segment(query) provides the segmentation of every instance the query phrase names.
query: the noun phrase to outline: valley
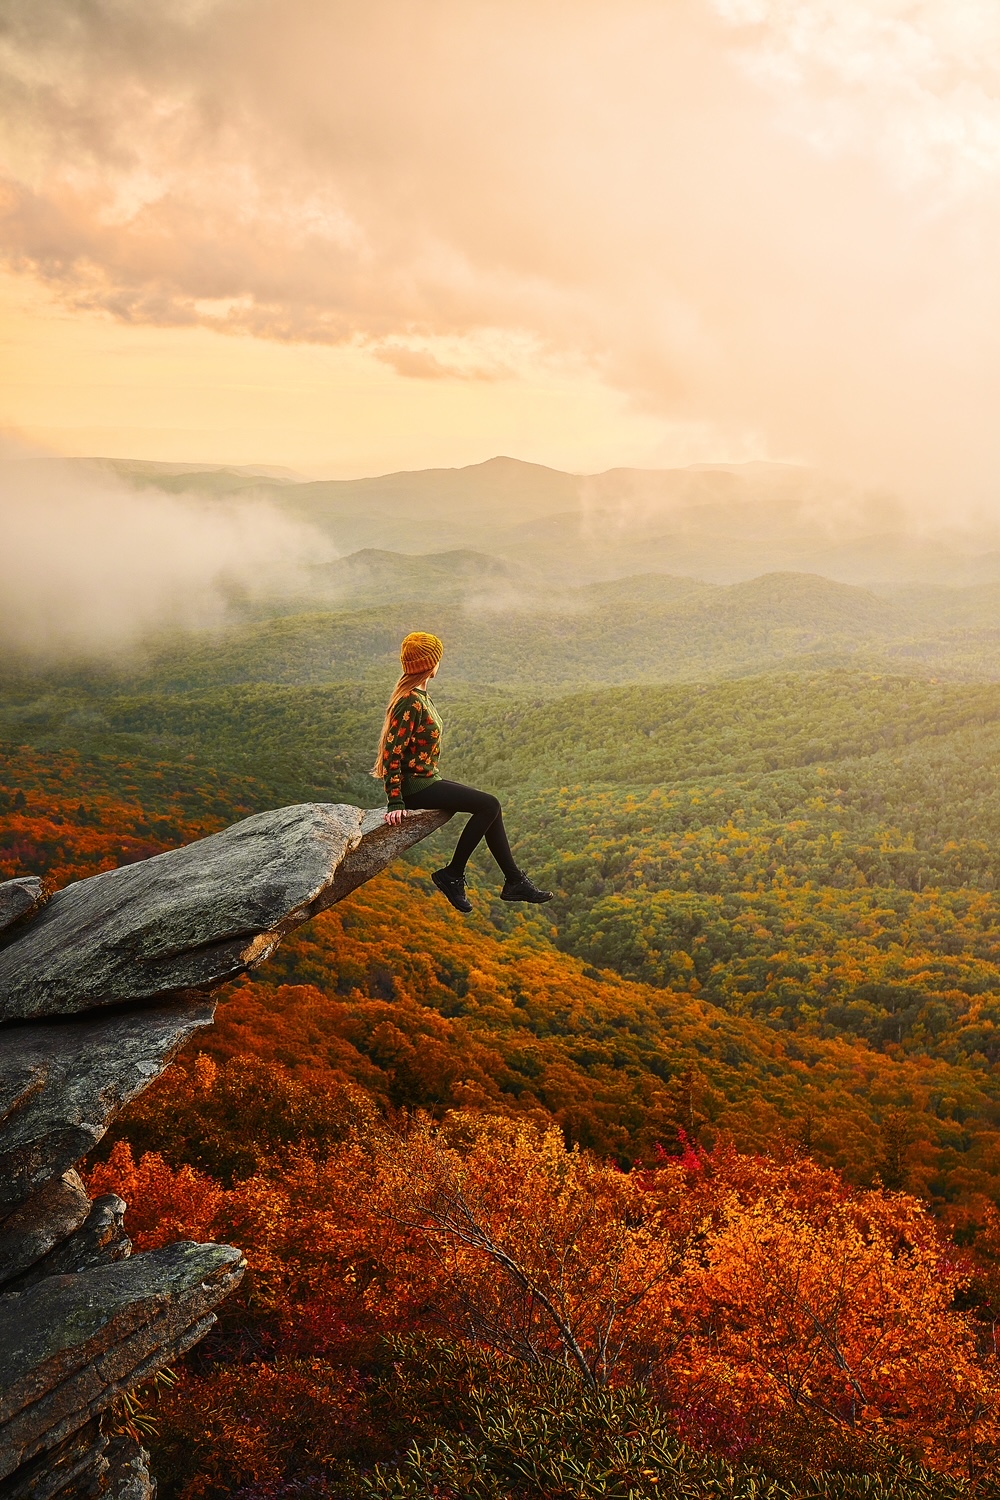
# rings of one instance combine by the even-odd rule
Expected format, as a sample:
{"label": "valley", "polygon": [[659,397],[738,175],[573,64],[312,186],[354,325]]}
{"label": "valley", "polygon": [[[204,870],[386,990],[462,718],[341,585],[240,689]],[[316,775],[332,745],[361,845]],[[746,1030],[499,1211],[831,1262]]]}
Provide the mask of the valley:
{"label": "valley", "polygon": [[[402,634],[414,627],[440,632],[447,650],[434,697],[445,720],[444,773],[500,793],[519,860],[556,894],[542,909],[504,906],[493,866],[480,852],[469,869],[474,915],[460,920],[428,881],[455,836],[446,828],[287,940],[263,966],[228,989],[216,1028],[185,1048],[175,1068],[125,1111],[89,1161],[91,1191],[121,1191],[139,1249],[181,1236],[229,1238],[249,1248],[247,1284],[158,1406],[153,1448],[166,1495],[192,1500],[238,1493],[271,1497],[303,1483],[326,1495],[437,1493],[421,1457],[409,1491],[400,1466],[407,1443],[440,1442],[467,1408],[471,1360],[507,1344],[469,1341],[468,1307],[431,1252],[426,1219],[395,1239],[401,1201],[437,1202],[421,1140],[449,1141],[459,1175],[488,1160],[501,1224],[522,1192],[529,1258],[554,1235],[561,1256],[586,1254],[552,1207],[575,1172],[600,1173],[621,1236],[653,1211],[690,1288],[705,1274],[692,1205],[708,1201],[720,1248],[738,1198],[764,1279],[748,1316],[756,1319],[784,1256],[828,1233],[832,1200],[864,1227],[817,1250],[820,1280],[861,1275],[860,1243],[900,1246],[899,1213],[937,1266],[955,1255],[955,1295],[933,1315],[928,1348],[960,1340],[969,1387],[990,1379],[986,1349],[1000,1285],[1000,587],[992,582],[849,581],[786,570],[726,581],[649,570],[588,579],[585,549],[555,557],[537,528],[530,557],[470,524],[462,546],[406,551],[415,493],[383,482],[364,547],[314,566],[296,593],[231,601],[221,625],[151,632],[135,647],[78,657],[8,652],[0,664],[0,876],[42,874],[51,888],[197,839],[257,810],[313,799],[378,807],[382,791],[368,773]],[[915,1395],[904,1420],[888,1385],[870,1425],[849,1430],[781,1398],[764,1412],[743,1351],[716,1367],[718,1292],[699,1290],[684,1325],[688,1364],[669,1353],[628,1433],[650,1426],[653,1475],[684,1467],[698,1497],[765,1483],[775,1497],[803,1493],[823,1465],[839,1465],[846,1498],[875,1477],[886,1500],[947,1496],[989,1462],[995,1439],[978,1416],[973,1459],[962,1446],[969,1418],[945,1375],[935,1375],[943,1417]],[[451,1394],[436,1417],[408,1396],[436,1360]],[[506,1366],[472,1424],[501,1421],[520,1379]],[[330,488],[279,482],[298,504],[330,519]],[[215,504],[263,481],[219,471]],[[538,1463],[560,1476],[566,1415]],[[794,1199],[797,1226],[784,1251],[777,1227]],[[146,480],[163,488],[193,481],[159,467]],[[643,1364],[636,1351],[620,1389],[634,1394]],[[528,1314],[493,1303],[494,1328]],[[796,1322],[801,1359],[817,1358]],[[608,572],[628,560],[604,549]]]}

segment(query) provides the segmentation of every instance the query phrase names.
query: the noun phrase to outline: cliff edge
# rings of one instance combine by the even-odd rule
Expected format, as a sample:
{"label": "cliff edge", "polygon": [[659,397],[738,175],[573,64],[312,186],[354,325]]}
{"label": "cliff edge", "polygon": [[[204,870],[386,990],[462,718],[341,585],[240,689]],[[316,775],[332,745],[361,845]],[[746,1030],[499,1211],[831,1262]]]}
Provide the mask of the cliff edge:
{"label": "cliff edge", "polygon": [[122,1223],[126,1204],[112,1194],[91,1202],[74,1167],[100,1139],[119,1111],[162,1073],[185,1040],[215,1017],[210,990],[264,962],[288,932],[379,873],[392,859],[448,820],[441,812],[416,813],[394,828],[381,815],[345,805],[302,804],[256,815],[198,842],[74,883],[45,901],[40,881],[28,876],[0,885],[0,1500],[60,1500],[104,1496],[114,1500],[150,1500],[156,1491],[145,1452],[132,1439],[105,1432],[109,1406],[193,1345],[215,1322],[214,1308],[240,1280],[246,1263],[237,1247],[184,1243],[134,1256]]}

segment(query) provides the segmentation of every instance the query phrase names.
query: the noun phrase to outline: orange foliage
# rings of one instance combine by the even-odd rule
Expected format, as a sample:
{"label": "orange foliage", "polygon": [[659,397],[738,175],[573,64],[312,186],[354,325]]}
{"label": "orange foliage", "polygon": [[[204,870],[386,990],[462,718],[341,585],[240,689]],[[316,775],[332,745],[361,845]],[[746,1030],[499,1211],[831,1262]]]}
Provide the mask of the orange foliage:
{"label": "orange foliage", "polygon": [[[817,1425],[916,1451],[936,1468],[973,1474],[992,1462],[1000,1445],[1000,1387],[992,1338],[964,1307],[1000,1287],[1000,1110],[990,1077],[937,1056],[887,1057],[854,1040],[786,1035],[681,992],[628,982],[559,953],[527,923],[500,939],[486,915],[461,926],[408,869],[374,881],[290,939],[261,975],[235,986],[214,1033],[123,1115],[108,1159],[91,1167],[90,1192],[119,1191],[129,1204],[127,1225],[140,1251],[183,1238],[229,1240],[247,1250],[251,1272],[166,1405],[175,1437],[208,1455],[183,1500],[220,1492],[230,1474],[268,1494],[303,1453],[323,1466],[337,1463],[336,1434],[352,1424],[378,1447],[358,1365],[384,1335],[439,1333],[488,1345],[530,1365],[566,1364],[589,1386],[647,1383],[692,1443],[738,1456],[798,1443]],[[176,768],[142,772],[152,784],[111,790],[82,758],[25,753],[23,771],[38,781],[5,810],[0,875],[36,870],[56,885],[208,832],[247,808],[212,789],[173,789]],[[988,1271],[975,1292],[971,1266],[915,1197],[880,1186],[909,1182],[943,1206]],[[691,1142],[677,1158],[657,1150],[686,1136]]]}
{"label": "orange foliage", "polygon": [[[969,1284],[971,1272],[917,1200],[899,1193],[845,1191],[836,1178],[811,1164],[737,1160],[726,1152],[698,1163],[711,1176],[705,1192],[711,1208],[688,1255],[681,1284],[687,1334],[679,1368],[672,1371],[675,1399],[695,1413],[705,1399],[760,1429],[789,1409],[891,1434],[933,1462],[960,1466],[975,1448],[992,1447],[1000,1435],[1000,1382],[993,1352],[981,1354],[972,1320],[954,1310],[957,1294]],[[651,1191],[676,1191],[677,1166],[649,1175]]]}
{"label": "orange foliage", "polygon": [[200,768],[150,764],[134,765],[70,751],[40,751],[21,746],[8,748],[6,778],[16,779],[16,788],[0,787],[0,880],[27,873],[45,876],[49,889],[60,889],[71,881],[152,856],[168,848],[205,836],[253,810],[250,799],[255,790],[250,783],[223,782],[216,772]]}
{"label": "orange foliage", "polygon": [[184,1500],[229,1494],[237,1489],[264,1497],[282,1493],[280,1486],[290,1464],[306,1462],[317,1466],[336,1465],[347,1440],[362,1440],[373,1453],[378,1453],[380,1433],[365,1416],[362,1386],[355,1372],[338,1370],[322,1358],[293,1359],[281,1357],[275,1361],[222,1365],[201,1379],[184,1373],[178,1386],[161,1397],[157,1413],[170,1427],[175,1444],[199,1454],[198,1473],[183,1487]]}
{"label": "orange foliage", "polygon": [[129,1140],[120,1140],[114,1146],[107,1162],[95,1165],[87,1178],[91,1196],[112,1192],[120,1194],[129,1205],[128,1220],[129,1233],[138,1251],[152,1250],[180,1239],[208,1241],[224,1198],[224,1191],[212,1178],[188,1166],[173,1170],[158,1153],[145,1153],[136,1165]]}
{"label": "orange foliage", "polygon": [[[136,1164],[120,1144],[90,1184],[136,1194],[134,1217],[142,1245],[183,1234],[231,1239],[247,1248],[251,1271],[238,1316],[262,1318],[285,1350],[304,1308],[345,1347],[354,1339],[421,1329],[479,1341],[531,1364],[553,1361],[573,1367],[588,1385],[646,1381],[691,1440],[739,1455],[821,1421],[918,1451],[930,1464],[956,1472],[973,1469],[994,1451],[1000,1437],[1000,1381],[992,1348],[977,1348],[975,1324],[954,1305],[971,1272],[918,1201],[904,1194],[850,1189],[836,1173],[806,1160],[747,1157],[726,1146],[665,1160],[655,1169],[627,1173],[566,1145],[559,1130],[461,1111],[436,1128],[420,1120],[402,1134],[373,1126],[356,1131],[321,1162],[301,1151],[287,1155],[277,1176],[262,1173],[224,1190],[186,1167],[172,1172],[153,1154]],[[298,1358],[311,1356],[299,1327]]]}
{"label": "orange foliage", "polygon": [[637,1159],[653,1161],[658,1143],[675,1146],[680,1128],[707,1145],[726,1134],[751,1153],[797,1144],[854,1180],[911,1187],[949,1212],[956,1201],[980,1205],[1000,1196],[1000,1105],[993,1082],[975,1070],[929,1056],[889,1057],[855,1039],[806,1037],[728,1014],[694,996],[597,973],[544,943],[525,925],[501,941],[485,918],[456,927],[445,904],[427,896],[420,873],[398,868],[370,883],[288,939],[264,968],[233,991],[204,1047],[219,1059],[245,1054],[274,1059],[303,1079],[354,1080],[388,1107],[424,1108],[437,1115],[450,1108],[477,1107],[559,1124],[569,1139],[626,1165]]}
{"label": "orange foliage", "polygon": [[379,1175],[394,1197],[396,1219],[421,1230],[438,1283],[439,1306],[450,1307],[455,1327],[530,1361],[554,1357],[576,1365],[587,1380],[644,1379],[675,1409],[683,1427],[702,1440],[708,1413],[715,1429],[761,1433],[795,1413],[807,1423],[814,1414],[921,1448],[926,1459],[951,1467],[1000,1438],[1000,1384],[994,1356],[980,1357],[971,1321],[952,1307],[971,1275],[918,1200],[905,1195],[848,1190],[836,1175],[802,1159],[783,1163],[739,1156],[725,1147],[628,1176],[565,1147],[560,1134],[460,1115],[437,1134],[418,1129],[385,1153]]}
{"label": "orange foliage", "polygon": [[[278,1103],[291,1120],[300,1112],[287,1075],[316,1095],[337,1085],[358,1084],[385,1109],[420,1107],[438,1116],[448,1109],[471,1107],[558,1123],[569,1139],[620,1162],[652,1161],[658,1143],[674,1146],[680,1128],[707,1145],[725,1133],[750,1153],[795,1143],[855,1181],[907,1186],[927,1198],[970,1239],[985,1233],[991,1204],[1000,1198],[1000,1103],[991,1073],[937,1056],[888,1057],[855,1039],[790,1034],[716,1008],[693,995],[600,974],[557,950],[522,920],[502,939],[484,913],[461,925],[420,874],[399,865],[288,939],[260,973],[237,987],[211,1036],[196,1043],[219,1060],[251,1056],[285,1070]],[[18,789],[0,793],[0,876],[35,870],[54,886],[209,832],[252,808],[253,786],[194,766],[135,764],[20,747],[6,776]],[[217,1174],[217,1163],[179,1152],[185,1129],[177,1108],[170,1130],[142,1144]],[[246,1176],[256,1168],[255,1132],[246,1132],[227,1170]],[[280,1131],[272,1119],[260,1148],[266,1157]],[[304,1137],[314,1144],[325,1127],[316,1120]]]}

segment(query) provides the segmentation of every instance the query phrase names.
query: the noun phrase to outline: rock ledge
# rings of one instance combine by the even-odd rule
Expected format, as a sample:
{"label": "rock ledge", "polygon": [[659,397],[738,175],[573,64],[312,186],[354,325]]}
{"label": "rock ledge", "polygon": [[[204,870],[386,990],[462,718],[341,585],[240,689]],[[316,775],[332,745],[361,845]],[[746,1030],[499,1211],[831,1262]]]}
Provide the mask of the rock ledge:
{"label": "rock ledge", "polygon": [[104,1495],[114,1500],[152,1500],[155,1490],[144,1451],[130,1439],[109,1438],[102,1425],[108,1409],[122,1394],[150,1377],[201,1338],[215,1320],[214,1308],[239,1281],[246,1264],[234,1246],[179,1244],[133,1257],[123,1225],[124,1202],[112,1193],[91,1205],[74,1167],[100,1139],[118,1112],[155,1080],[197,1028],[212,1024],[215,1006],[207,992],[266,960],[287,933],[379,873],[393,858],[447,821],[446,814],[422,811],[391,827],[379,813],[333,804],[305,804],[259,814],[201,841],[70,885],[46,902],[41,881],[29,876],[0,884],[0,1500],[67,1500]]}

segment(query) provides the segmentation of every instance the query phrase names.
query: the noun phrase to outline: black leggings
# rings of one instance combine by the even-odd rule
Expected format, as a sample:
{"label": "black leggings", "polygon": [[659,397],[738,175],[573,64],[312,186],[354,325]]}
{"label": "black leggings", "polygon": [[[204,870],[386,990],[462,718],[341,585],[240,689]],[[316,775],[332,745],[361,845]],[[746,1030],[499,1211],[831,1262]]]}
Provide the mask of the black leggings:
{"label": "black leggings", "polygon": [[507,879],[516,879],[521,873],[514,860],[505,829],[500,801],[493,795],[449,780],[428,780],[425,788],[404,795],[404,804],[409,809],[437,809],[452,813],[467,812],[472,814],[461,835],[448,868],[456,874],[463,874],[472,853],[484,838],[496,862]]}

